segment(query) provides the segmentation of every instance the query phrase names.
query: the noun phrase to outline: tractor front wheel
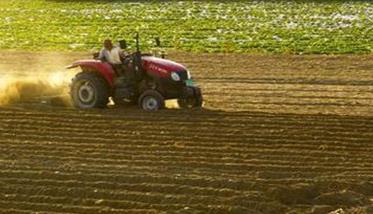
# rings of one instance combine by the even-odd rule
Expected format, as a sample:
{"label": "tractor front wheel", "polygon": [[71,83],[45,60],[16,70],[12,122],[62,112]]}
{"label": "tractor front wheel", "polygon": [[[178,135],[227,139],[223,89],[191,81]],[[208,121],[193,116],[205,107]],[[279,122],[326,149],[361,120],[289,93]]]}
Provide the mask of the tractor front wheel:
{"label": "tractor front wheel", "polygon": [[203,103],[203,99],[202,94],[200,89],[196,88],[195,90],[194,88],[194,96],[192,97],[186,98],[182,98],[177,100],[179,107],[184,109],[197,108],[202,107]]}
{"label": "tractor front wheel", "polygon": [[106,107],[108,103],[109,93],[109,89],[105,80],[97,74],[93,72],[86,72],[84,71],[76,75],[72,82],[71,87],[71,95],[73,103],[75,107],[83,109],[98,108],[102,108]]}
{"label": "tractor front wheel", "polygon": [[139,104],[140,108],[146,111],[156,111],[165,107],[165,102],[164,98],[158,91],[154,90],[146,90],[146,91],[142,93],[139,99]]}

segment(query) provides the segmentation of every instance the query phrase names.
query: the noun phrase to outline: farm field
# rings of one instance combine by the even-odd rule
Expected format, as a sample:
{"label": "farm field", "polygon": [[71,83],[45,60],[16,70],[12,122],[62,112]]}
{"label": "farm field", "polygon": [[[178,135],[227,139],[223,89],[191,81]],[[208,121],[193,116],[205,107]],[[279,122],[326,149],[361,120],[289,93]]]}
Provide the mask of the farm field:
{"label": "farm field", "polygon": [[[135,31],[139,31],[142,37],[147,41],[158,36],[162,38],[164,46],[174,49],[197,52],[226,52],[318,54],[323,53],[371,53],[373,49],[373,32],[371,28],[373,21],[373,5],[368,1],[246,1],[140,1],[71,1],[49,0],[1,0],[0,5],[0,49],[35,50],[92,50],[107,37],[117,40],[121,38],[131,39]],[[144,43],[145,48],[150,48],[152,43]]]}
{"label": "farm field", "polygon": [[[373,165],[373,77],[370,72],[373,62],[371,55],[347,56],[268,56],[237,54],[194,54],[173,52],[169,57],[188,66],[204,91],[206,103],[204,109],[191,111],[176,109],[163,110],[156,113],[145,113],[135,108],[123,109],[113,107],[102,110],[80,111],[69,107],[53,106],[36,102],[19,102],[0,107],[0,213],[28,213],[35,210],[41,213],[249,213],[257,214],[302,213],[326,213],[341,208],[347,213],[372,213],[373,183],[372,179]],[[0,73],[5,76],[10,75],[42,76],[57,71],[74,60],[90,56],[85,53],[1,52],[0,57]]]}

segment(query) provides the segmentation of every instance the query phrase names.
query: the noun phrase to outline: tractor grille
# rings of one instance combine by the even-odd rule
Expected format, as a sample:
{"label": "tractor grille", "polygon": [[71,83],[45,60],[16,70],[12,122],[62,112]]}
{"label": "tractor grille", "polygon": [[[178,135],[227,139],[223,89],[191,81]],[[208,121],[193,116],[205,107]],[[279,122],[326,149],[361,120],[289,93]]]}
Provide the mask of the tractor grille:
{"label": "tractor grille", "polygon": [[185,71],[180,71],[176,73],[180,74],[179,75],[182,81],[183,80],[187,80],[188,78],[187,72]]}

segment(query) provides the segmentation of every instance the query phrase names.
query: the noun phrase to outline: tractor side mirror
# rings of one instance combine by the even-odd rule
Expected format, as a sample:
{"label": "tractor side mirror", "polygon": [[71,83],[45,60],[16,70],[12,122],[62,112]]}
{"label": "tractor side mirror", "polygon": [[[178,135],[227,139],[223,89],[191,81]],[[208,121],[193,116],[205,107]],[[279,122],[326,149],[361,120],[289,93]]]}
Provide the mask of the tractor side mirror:
{"label": "tractor side mirror", "polygon": [[127,43],[126,40],[120,40],[119,43],[120,48],[123,49],[127,49],[128,45],[127,47]]}
{"label": "tractor side mirror", "polygon": [[161,58],[165,58],[165,55],[164,50],[162,50],[160,38],[158,37],[155,38],[155,43],[159,53],[156,54],[159,54]]}
{"label": "tractor side mirror", "polygon": [[159,47],[161,46],[161,42],[159,37],[156,37],[155,40],[156,46]]}

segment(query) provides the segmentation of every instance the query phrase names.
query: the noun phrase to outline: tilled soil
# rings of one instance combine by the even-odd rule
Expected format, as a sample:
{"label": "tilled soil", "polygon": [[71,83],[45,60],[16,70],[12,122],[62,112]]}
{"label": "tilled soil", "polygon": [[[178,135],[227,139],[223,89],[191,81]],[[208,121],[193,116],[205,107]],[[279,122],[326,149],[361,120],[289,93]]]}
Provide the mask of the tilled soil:
{"label": "tilled soil", "polygon": [[[197,54],[173,53],[168,57],[185,64],[192,70],[195,80],[200,83],[205,95],[205,108],[198,110],[167,109],[154,113],[142,112],[134,107],[125,109],[112,107],[102,110],[81,111],[72,108],[37,103],[18,103],[0,107],[0,213],[28,213],[34,211],[49,213],[205,213],[326,213],[340,209],[353,213],[372,213],[373,183],[373,76],[370,71],[373,64],[371,56],[262,56],[219,54]],[[53,70],[74,60],[88,55],[84,53],[39,54],[36,61],[30,53],[4,52],[0,56],[2,72],[19,74]]]}

